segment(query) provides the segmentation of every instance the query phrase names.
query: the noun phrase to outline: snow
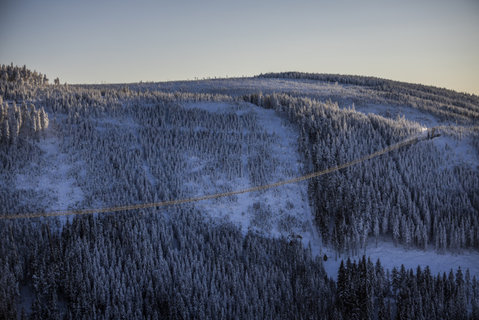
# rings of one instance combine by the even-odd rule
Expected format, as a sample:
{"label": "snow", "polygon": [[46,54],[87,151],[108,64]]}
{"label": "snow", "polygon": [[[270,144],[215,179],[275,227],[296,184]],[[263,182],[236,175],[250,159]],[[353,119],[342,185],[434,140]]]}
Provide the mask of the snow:
{"label": "snow", "polygon": [[16,179],[16,188],[22,190],[33,190],[37,192],[45,192],[48,197],[45,201],[46,206],[45,210],[56,211],[65,210],[69,208],[73,208],[83,200],[83,192],[76,184],[76,182],[71,173],[73,169],[73,164],[68,161],[67,154],[60,152],[59,139],[50,132],[49,136],[39,141],[37,145],[43,153],[39,164],[32,164],[17,174]]}
{"label": "snow", "polygon": [[[260,193],[256,192],[239,195],[233,199],[225,198],[200,202],[198,206],[220,221],[231,221],[245,231],[251,229],[269,237],[300,235],[305,247],[311,246],[312,254],[321,257],[326,253],[328,260],[323,264],[329,276],[335,279],[341,259],[347,259],[346,255],[336,258],[335,250],[322,245],[313,221],[307,195],[307,185],[303,183],[287,185]],[[300,161],[300,157],[296,148],[298,136],[294,128],[281,119],[273,110],[267,110],[246,103],[240,107],[233,104],[200,102],[186,104],[185,108],[197,108],[211,112],[234,112],[238,114],[253,112],[259,124],[267,133],[276,137],[271,152],[279,162],[272,183],[303,174]],[[479,251],[463,251],[460,255],[451,252],[439,253],[433,250],[407,249],[401,246],[396,246],[390,241],[380,241],[377,247],[371,240],[365,251],[355,256],[351,256],[351,260],[359,260],[364,252],[375,263],[378,258],[386,269],[399,268],[403,264],[408,268],[413,268],[429,266],[433,274],[448,272],[459,267],[470,270],[471,274],[479,277]],[[452,149],[452,161],[466,161],[470,164],[477,163],[477,155],[467,138],[460,140],[441,136],[433,140],[437,147]],[[248,178],[237,178],[229,186],[227,178],[214,182],[212,186],[207,176],[201,185],[189,185],[195,190],[200,190],[194,196],[219,192],[247,188],[252,186]],[[421,123],[423,135],[427,133],[427,127],[436,125],[434,117],[424,115],[414,110],[410,113],[404,108],[399,108],[404,114],[406,118]],[[255,225],[255,214],[251,205],[255,203],[263,203],[270,215],[265,217],[260,226]],[[190,160],[192,171],[200,170],[205,164],[205,160],[192,156]],[[283,230],[277,227],[281,220],[291,219],[293,227]]]}
{"label": "snow", "polygon": [[419,123],[423,127],[431,127],[438,126],[440,122],[434,115],[427,113],[421,111],[412,107],[404,106],[387,105],[369,104],[365,104],[367,105],[355,106],[356,111],[361,112],[367,114],[376,114],[385,117],[385,118],[396,119],[399,117],[403,117],[407,120],[412,121]]}
{"label": "snow", "polygon": [[236,113],[234,109],[234,105],[229,104],[221,102],[187,102],[182,105],[183,108],[189,110],[194,109],[198,109],[214,113],[227,113],[234,112]]}
{"label": "snow", "polygon": [[[196,206],[219,221],[232,222],[244,232],[251,230],[268,237],[281,237],[300,236],[305,247],[311,246],[313,255],[321,257],[325,254],[329,257],[324,263],[325,270],[331,278],[336,278],[341,259],[347,259],[346,255],[339,257],[333,249],[322,245],[312,218],[312,211],[309,205],[306,182],[301,182],[259,192],[247,193],[231,197],[199,202]],[[77,207],[84,199],[83,191],[77,185],[72,172],[80,168],[79,164],[69,160],[68,155],[60,151],[60,139],[49,128],[47,137],[36,143],[42,153],[40,163],[32,163],[16,175],[16,189],[46,192],[45,210],[63,210]],[[234,113],[239,116],[250,113],[255,116],[258,126],[264,130],[273,141],[268,151],[275,162],[274,173],[270,183],[301,176],[304,172],[297,148],[298,133],[296,129],[273,110],[269,110],[247,103],[197,102],[182,104],[185,109],[199,109],[215,113]],[[408,268],[412,268],[429,266],[433,274],[448,272],[459,267],[464,270],[469,269],[472,275],[479,277],[479,252],[466,250],[459,254],[450,252],[440,253],[433,250],[408,249],[383,240],[376,246],[372,240],[365,251],[350,258],[358,261],[364,252],[374,263],[379,258],[386,269],[398,268],[403,264]],[[474,148],[470,137],[455,138],[443,135],[432,140],[439,154],[443,155],[445,166],[468,165],[476,169],[479,165],[479,156]],[[243,176],[230,179],[224,176],[212,181],[212,177],[205,175],[198,181],[191,180],[184,185],[193,197],[202,195],[248,188],[253,186],[247,173]],[[399,116],[420,123],[424,134],[428,128],[439,124],[435,118],[412,108],[374,105],[358,108],[360,112],[380,114],[393,118]],[[211,160],[190,153],[187,160],[189,172],[200,172]],[[102,119],[97,125],[116,125],[135,130],[137,126],[132,120]],[[157,184],[147,164],[143,162],[142,167],[147,179],[153,185]],[[243,150],[241,161],[245,169],[248,162],[248,155]],[[249,146],[243,145],[244,150]]]}
{"label": "snow", "polygon": [[[198,207],[220,221],[229,221],[240,227],[243,232],[251,230],[266,236],[278,237],[283,236],[300,235],[306,243],[315,236],[311,223],[311,214],[307,194],[307,186],[305,182],[287,185],[265,191],[241,194],[233,197],[204,201],[197,204]],[[200,102],[202,103],[188,103],[183,106],[188,109],[197,108],[211,112],[234,113],[241,115],[248,113],[254,114],[258,124],[274,141],[270,146],[269,154],[273,157],[275,164],[273,176],[271,183],[302,175],[302,170],[300,158],[296,148],[298,136],[294,128],[272,110],[267,110],[251,104]],[[203,176],[200,184],[190,180],[187,186],[194,193],[190,196],[198,196],[248,188],[254,186],[246,173],[243,177],[237,177],[230,181],[226,176],[214,181],[208,176]],[[202,159],[195,155],[190,155],[188,160],[190,172],[197,172],[207,165],[209,159]],[[243,151],[242,162],[244,169],[248,161],[248,155]],[[242,145],[244,151],[248,145]]]}
{"label": "snow", "polygon": [[[433,274],[449,272],[452,268],[455,272],[460,266],[462,270],[470,269],[471,276],[479,277],[479,251],[466,250],[459,254],[449,252],[439,253],[431,249],[425,250],[411,248],[406,250],[403,246],[398,245],[397,247],[390,241],[380,241],[377,247],[372,239],[367,247],[365,255],[370,258],[373,263],[380,259],[382,266],[390,270],[394,267],[399,269],[402,264],[407,268],[411,268],[416,269],[419,264],[423,268],[428,265]],[[329,276],[336,279],[339,266],[342,259],[347,260],[348,254],[337,258],[334,250],[324,247],[320,253],[322,257],[325,253],[328,257],[328,261],[323,261],[324,268]],[[356,260],[361,259],[364,252],[362,252],[358,256],[350,256],[351,260]]]}
{"label": "snow", "polygon": [[149,84],[130,84],[131,89],[142,89],[172,91],[209,92],[210,93],[223,93],[231,95],[239,95],[252,92],[262,91],[263,93],[282,92],[312,96],[328,96],[332,95],[339,96],[348,96],[353,92],[363,90],[360,86],[339,84],[314,80],[302,79],[257,78],[231,78],[227,79],[210,79],[194,81],[174,81]]}
{"label": "snow", "polygon": [[479,155],[476,150],[472,144],[472,138],[469,136],[465,136],[461,138],[455,138],[450,136],[442,135],[432,140],[435,146],[438,150],[438,154],[441,154],[444,160],[444,168],[451,168],[455,166],[468,166],[474,169],[479,169]]}

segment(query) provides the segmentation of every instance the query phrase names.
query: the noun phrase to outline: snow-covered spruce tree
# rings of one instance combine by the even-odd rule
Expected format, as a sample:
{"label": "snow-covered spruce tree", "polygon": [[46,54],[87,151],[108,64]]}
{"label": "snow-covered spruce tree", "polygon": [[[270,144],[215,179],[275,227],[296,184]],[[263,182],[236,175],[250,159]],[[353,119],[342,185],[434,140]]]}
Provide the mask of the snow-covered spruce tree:
{"label": "snow-covered spruce tree", "polygon": [[37,109],[33,104],[27,105],[23,104],[19,107],[14,102],[10,105],[6,102],[0,104],[0,143],[9,144],[16,143],[20,138],[37,137],[41,131],[48,128],[48,116],[43,108]]}

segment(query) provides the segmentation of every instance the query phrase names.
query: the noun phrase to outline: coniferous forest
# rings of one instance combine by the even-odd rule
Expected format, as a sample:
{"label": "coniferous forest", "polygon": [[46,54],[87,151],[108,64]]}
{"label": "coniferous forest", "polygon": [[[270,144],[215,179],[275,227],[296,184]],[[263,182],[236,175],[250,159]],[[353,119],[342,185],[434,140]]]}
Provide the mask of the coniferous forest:
{"label": "coniferous forest", "polygon": [[[472,255],[479,266],[479,97],[443,89],[368,77],[295,73],[264,74],[254,78],[214,79],[201,81],[112,85],[71,85],[56,79],[51,83],[46,75],[13,64],[0,66],[0,235],[0,319],[405,319],[479,319],[479,275],[467,268],[446,268],[437,274],[428,266],[386,268],[381,261],[368,258],[366,247],[391,242],[399,248],[437,254]],[[180,205],[85,215],[7,219],[18,214],[110,207],[180,199],[262,185],[337,166],[430,130],[416,118],[360,111],[370,105],[407,108],[432,122],[435,135],[378,157],[307,181],[294,188],[258,192],[251,199],[238,196]],[[324,267],[326,259],[340,259],[339,268],[329,275]],[[294,147],[278,152],[287,137],[282,131],[294,134]],[[319,254],[318,246],[334,250],[336,257]]]}

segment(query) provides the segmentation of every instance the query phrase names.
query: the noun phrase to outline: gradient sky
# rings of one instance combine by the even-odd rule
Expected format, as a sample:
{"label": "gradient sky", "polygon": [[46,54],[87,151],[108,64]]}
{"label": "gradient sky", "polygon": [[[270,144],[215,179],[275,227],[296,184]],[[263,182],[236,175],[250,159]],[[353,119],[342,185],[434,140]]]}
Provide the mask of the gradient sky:
{"label": "gradient sky", "polygon": [[58,76],[62,82],[75,83],[127,82],[177,80],[219,76],[242,76],[277,71],[296,71],[368,75],[410,82],[434,85],[471,93],[479,94],[479,0],[387,0],[365,1],[353,0],[265,1],[235,0],[159,1],[21,0],[0,0],[0,63],[26,64],[30,68],[46,74],[52,79]]}

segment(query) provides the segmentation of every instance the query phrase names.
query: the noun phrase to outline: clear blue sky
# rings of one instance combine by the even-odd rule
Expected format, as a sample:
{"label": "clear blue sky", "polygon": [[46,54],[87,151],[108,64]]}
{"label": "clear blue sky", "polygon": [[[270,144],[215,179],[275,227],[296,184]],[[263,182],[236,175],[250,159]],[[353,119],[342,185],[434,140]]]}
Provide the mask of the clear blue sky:
{"label": "clear blue sky", "polygon": [[371,1],[349,0],[272,1],[228,0],[164,1],[16,0],[0,0],[0,63],[24,64],[53,78],[58,76],[62,82],[81,83],[155,81],[189,79],[199,77],[252,75],[274,71],[296,71],[369,75],[417,83],[429,84],[479,94],[479,0],[381,0]]}

